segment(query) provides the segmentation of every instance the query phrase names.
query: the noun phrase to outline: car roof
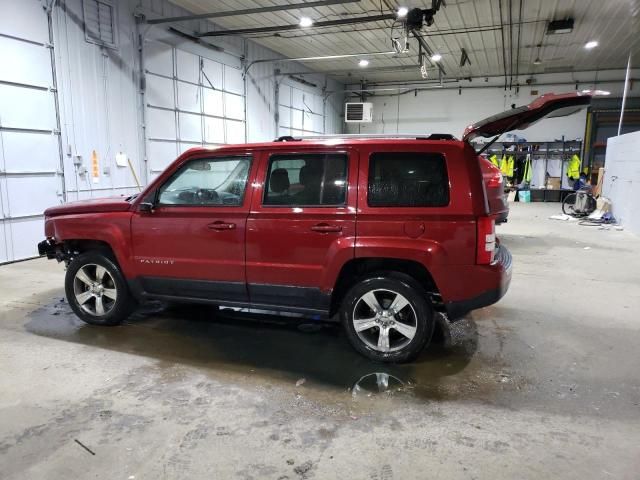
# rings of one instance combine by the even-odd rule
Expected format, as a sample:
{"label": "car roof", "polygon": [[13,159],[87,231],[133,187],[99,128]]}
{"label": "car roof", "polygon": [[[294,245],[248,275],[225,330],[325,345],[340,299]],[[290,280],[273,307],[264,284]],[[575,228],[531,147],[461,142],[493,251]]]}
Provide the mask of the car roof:
{"label": "car roof", "polygon": [[434,140],[424,136],[415,135],[404,137],[370,137],[360,136],[339,135],[323,137],[297,138],[290,140],[277,139],[270,142],[266,142],[239,144],[229,144],[216,147],[195,147],[188,150],[189,153],[223,152],[229,150],[272,150],[311,149],[366,145],[389,146],[400,145],[419,146],[450,146],[463,147],[464,142],[452,138]]}

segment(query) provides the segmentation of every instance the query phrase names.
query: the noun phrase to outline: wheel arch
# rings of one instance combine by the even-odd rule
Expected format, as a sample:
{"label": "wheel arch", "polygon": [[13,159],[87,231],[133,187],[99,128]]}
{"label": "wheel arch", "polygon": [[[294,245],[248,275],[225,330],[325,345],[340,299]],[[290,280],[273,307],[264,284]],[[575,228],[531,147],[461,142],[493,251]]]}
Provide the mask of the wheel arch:
{"label": "wheel arch", "polygon": [[411,260],[383,257],[365,257],[361,258],[354,258],[348,261],[342,266],[335,283],[332,293],[330,307],[330,314],[334,315],[339,309],[342,301],[348,290],[356,283],[377,272],[396,272],[410,277],[419,283],[425,290],[429,296],[435,310],[444,311],[438,287],[430,271],[421,262]]}

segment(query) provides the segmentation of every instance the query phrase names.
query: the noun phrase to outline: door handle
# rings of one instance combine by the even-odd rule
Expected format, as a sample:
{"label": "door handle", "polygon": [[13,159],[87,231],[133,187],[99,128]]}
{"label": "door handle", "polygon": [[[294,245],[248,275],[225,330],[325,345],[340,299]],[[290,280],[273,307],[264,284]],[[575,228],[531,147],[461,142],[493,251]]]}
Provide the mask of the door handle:
{"label": "door handle", "polygon": [[208,229],[219,231],[230,230],[237,228],[235,223],[226,223],[221,221],[217,221],[207,225]]}
{"label": "door handle", "polygon": [[324,233],[337,232],[341,232],[342,230],[342,226],[336,225],[332,225],[324,223],[320,223],[311,227],[311,230],[314,231]]}

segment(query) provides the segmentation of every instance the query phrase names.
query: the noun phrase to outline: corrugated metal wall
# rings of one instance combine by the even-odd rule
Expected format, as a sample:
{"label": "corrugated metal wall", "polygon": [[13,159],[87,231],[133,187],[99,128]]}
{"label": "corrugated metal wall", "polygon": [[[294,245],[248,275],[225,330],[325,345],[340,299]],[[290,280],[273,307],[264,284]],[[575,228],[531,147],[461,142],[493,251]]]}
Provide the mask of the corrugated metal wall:
{"label": "corrugated metal wall", "polygon": [[[245,80],[241,74],[241,56],[249,63],[258,59],[283,58],[270,50],[237,37],[216,39],[218,49],[201,46],[167,31],[168,25],[149,26],[136,23],[136,16],[175,16],[189,13],[163,0],[58,0],[51,11],[51,30],[44,2],[36,0],[5,0],[0,18],[0,139],[3,153],[0,169],[0,263],[36,255],[36,243],[43,237],[43,209],[52,204],[99,196],[129,194],[138,190],[137,181],[144,185],[187,147],[232,142],[272,140],[279,134],[276,124],[275,71],[305,71],[305,67],[291,62],[253,64]],[[340,87],[322,75],[304,76],[317,87],[283,81],[315,101],[324,98],[323,87],[334,90]],[[326,133],[342,132],[342,98],[335,95],[326,103],[323,125]],[[212,27],[202,21],[178,24],[185,33]],[[90,33],[85,30],[85,15],[92,15]],[[104,24],[105,11],[114,17]],[[101,19],[92,18],[99,10]],[[101,44],[100,37],[110,41]]]}
{"label": "corrugated metal wall", "polygon": [[12,9],[3,4],[0,20],[0,263],[33,255],[35,247],[34,240],[42,236],[43,208],[63,200],[56,84],[54,75],[49,17],[38,1],[17,2]]}

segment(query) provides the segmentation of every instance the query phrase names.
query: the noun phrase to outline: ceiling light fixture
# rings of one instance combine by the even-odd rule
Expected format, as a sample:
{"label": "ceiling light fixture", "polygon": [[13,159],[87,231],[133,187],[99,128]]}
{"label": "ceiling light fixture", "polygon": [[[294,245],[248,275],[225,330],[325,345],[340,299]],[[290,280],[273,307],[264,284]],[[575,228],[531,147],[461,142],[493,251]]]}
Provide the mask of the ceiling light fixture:
{"label": "ceiling light fixture", "polygon": [[540,58],[541,57],[537,57],[533,62],[534,65],[540,65],[542,62]]}
{"label": "ceiling light fixture", "polygon": [[442,59],[442,55],[438,53],[434,53],[431,57],[431,60],[435,62],[437,62],[441,60]]}
{"label": "ceiling light fixture", "polygon": [[358,64],[361,67],[367,67],[369,64],[369,60],[365,59],[361,59]]}
{"label": "ceiling light fixture", "polygon": [[596,41],[590,41],[586,43],[584,47],[586,49],[592,49],[598,46],[598,42]]}
{"label": "ceiling light fixture", "polygon": [[313,22],[313,21],[311,18],[307,17],[301,17],[300,20],[299,25],[302,27],[308,27],[312,26]]}
{"label": "ceiling light fixture", "polygon": [[409,11],[407,7],[399,7],[397,11],[397,17],[399,18],[403,18],[407,15],[408,11]]}

